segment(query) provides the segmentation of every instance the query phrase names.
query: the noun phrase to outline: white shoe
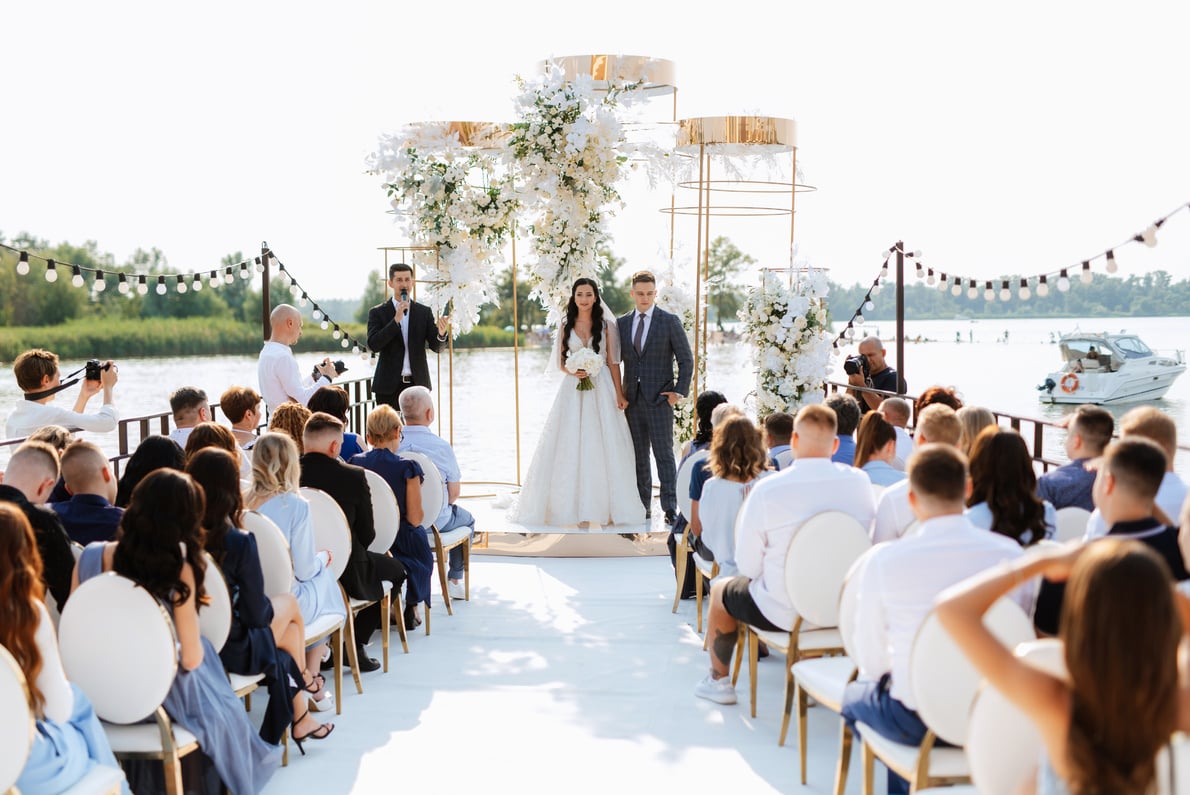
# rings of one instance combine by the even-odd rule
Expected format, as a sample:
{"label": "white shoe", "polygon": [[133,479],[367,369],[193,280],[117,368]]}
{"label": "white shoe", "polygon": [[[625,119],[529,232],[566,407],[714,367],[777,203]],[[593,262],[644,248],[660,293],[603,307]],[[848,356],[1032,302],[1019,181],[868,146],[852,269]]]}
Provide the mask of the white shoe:
{"label": "white shoe", "polygon": [[466,590],[464,584],[460,582],[448,581],[447,588],[448,594],[452,600],[466,600]]}
{"label": "white shoe", "polygon": [[710,673],[696,686],[695,691],[696,696],[721,704],[728,705],[738,703],[735,689],[731,682],[730,676],[725,676],[716,680]]}

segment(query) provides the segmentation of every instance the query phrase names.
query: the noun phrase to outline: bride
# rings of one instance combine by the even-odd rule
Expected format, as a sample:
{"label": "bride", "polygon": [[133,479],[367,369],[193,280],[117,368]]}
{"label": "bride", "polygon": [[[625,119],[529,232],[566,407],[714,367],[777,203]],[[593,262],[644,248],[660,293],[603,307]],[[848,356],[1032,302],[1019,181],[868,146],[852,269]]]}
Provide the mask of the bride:
{"label": "bride", "polygon": [[[642,524],[645,517],[636,486],[634,449],[622,409],[626,404],[620,381],[620,349],[614,314],[600,301],[598,285],[592,279],[580,278],[574,283],[564,319],[558,331],[550,363],[566,374],[545,424],[517,504],[509,511],[509,518],[521,524],[561,526],[580,524]],[[588,391],[579,390],[579,382],[589,374],[582,370],[571,372],[565,367],[567,358],[585,347],[602,355],[605,365],[589,375],[594,387]]]}

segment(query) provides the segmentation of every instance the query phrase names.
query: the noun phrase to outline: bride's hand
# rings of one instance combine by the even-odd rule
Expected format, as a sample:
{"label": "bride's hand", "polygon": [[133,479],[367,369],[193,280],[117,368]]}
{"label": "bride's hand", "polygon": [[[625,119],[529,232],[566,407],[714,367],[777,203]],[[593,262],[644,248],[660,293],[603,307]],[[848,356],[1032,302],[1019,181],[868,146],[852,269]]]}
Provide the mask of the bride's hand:
{"label": "bride's hand", "polygon": [[574,372],[575,377],[580,378],[578,379],[586,378],[588,374],[587,371],[581,369]]}
{"label": "bride's hand", "polygon": [[626,409],[629,404],[628,400],[624,396],[623,394],[617,394],[617,406],[620,411]]}

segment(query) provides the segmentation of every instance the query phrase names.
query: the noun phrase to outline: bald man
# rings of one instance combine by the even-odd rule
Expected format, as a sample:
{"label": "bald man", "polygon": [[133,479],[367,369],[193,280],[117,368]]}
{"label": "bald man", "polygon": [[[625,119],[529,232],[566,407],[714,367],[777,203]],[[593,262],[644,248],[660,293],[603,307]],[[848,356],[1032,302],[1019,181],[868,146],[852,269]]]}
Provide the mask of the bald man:
{"label": "bald man", "polygon": [[302,376],[290,347],[301,338],[303,320],[300,312],[292,305],[282,304],[274,308],[270,316],[271,336],[265,343],[259,356],[258,373],[261,394],[269,407],[273,408],[287,401],[295,401],[305,406],[316,390],[330,384],[336,374],[335,368],[329,359],[324,359],[316,368],[318,375],[312,381]]}
{"label": "bald man", "polygon": [[75,562],[68,537],[57,514],[43,505],[59,477],[60,468],[57,450],[42,442],[25,442],[14,452],[0,480],[0,501],[13,503],[22,510],[32,526],[43,563],[42,579],[61,611],[70,592],[71,578]]}
{"label": "bald man", "polygon": [[[903,380],[899,378],[896,369],[889,366],[885,358],[886,352],[880,337],[870,336],[863,339],[858,346],[858,354],[866,359],[868,366],[868,372],[865,376],[864,372],[848,375],[848,382],[854,386],[871,388],[904,394],[907,388]],[[850,390],[860,406],[862,415],[870,410],[879,408],[884,399],[883,395],[855,390]]]}

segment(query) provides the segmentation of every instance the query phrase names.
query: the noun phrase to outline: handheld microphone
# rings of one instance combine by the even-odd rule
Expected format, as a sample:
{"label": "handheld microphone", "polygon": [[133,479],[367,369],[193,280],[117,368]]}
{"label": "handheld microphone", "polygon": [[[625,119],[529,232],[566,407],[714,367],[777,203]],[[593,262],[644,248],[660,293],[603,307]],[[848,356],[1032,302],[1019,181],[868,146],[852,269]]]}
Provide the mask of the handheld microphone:
{"label": "handheld microphone", "polygon": [[400,294],[401,302],[407,302],[409,297],[408,290],[402,289]]}

